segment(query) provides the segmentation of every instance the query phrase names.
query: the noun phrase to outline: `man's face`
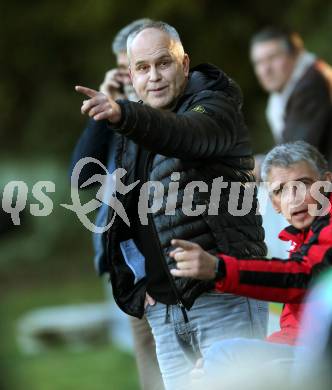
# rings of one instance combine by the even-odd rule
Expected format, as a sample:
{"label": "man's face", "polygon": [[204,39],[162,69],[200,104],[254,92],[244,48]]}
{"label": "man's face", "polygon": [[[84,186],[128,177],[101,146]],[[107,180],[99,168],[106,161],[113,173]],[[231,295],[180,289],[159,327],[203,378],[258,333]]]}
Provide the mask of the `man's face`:
{"label": "man's face", "polygon": [[119,79],[123,85],[127,85],[132,83],[131,82],[129,72],[129,63],[128,59],[127,54],[126,52],[119,52],[116,57],[117,63],[118,73]]}
{"label": "man's face", "polygon": [[180,52],[178,43],[171,40],[167,34],[157,29],[150,28],[142,31],[135,37],[132,43],[130,55],[130,70],[133,86],[139,98],[145,103],[153,108],[168,109],[172,108],[183,91],[185,87],[189,71],[189,60],[188,56]]}
{"label": "man's face", "polygon": [[118,68],[117,76],[117,80],[123,85],[123,89],[124,97],[132,101],[136,101],[140,100],[138,99],[131,80],[129,70],[129,60],[126,52],[119,52],[116,57],[117,61],[117,70]]}
{"label": "man's face", "polygon": [[281,92],[290,78],[294,68],[296,60],[296,56],[288,53],[282,41],[278,40],[271,40],[269,41],[256,43],[252,46],[250,55],[255,73],[263,89],[270,93],[275,92]]}
{"label": "man's face", "polygon": [[[309,214],[309,205],[317,205],[320,203],[313,196],[312,185],[319,180],[326,180],[331,181],[331,174],[327,173],[322,179],[319,174],[311,165],[304,161],[293,164],[286,168],[276,166],[272,167],[268,176],[269,186],[269,190],[273,206],[277,212],[281,212],[289,223],[298,229],[302,230],[310,227],[316,216]],[[303,183],[297,186],[294,182]]]}

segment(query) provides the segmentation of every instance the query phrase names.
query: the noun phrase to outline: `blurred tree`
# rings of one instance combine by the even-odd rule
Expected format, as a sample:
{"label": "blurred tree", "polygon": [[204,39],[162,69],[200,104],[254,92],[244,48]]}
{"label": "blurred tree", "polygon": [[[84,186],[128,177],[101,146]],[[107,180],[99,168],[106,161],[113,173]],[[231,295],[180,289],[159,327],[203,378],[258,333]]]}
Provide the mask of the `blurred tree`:
{"label": "blurred tree", "polygon": [[97,88],[106,69],[113,65],[113,58],[110,52],[110,42],[116,31],[130,20],[145,16],[165,20],[178,28],[194,64],[201,62],[212,62],[220,66],[240,83],[245,95],[245,112],[257,149],[265,148],[271,141],[263,115],[265,97],[258,87],[248,60],[248,41],[252,33],[266,24],[288,24],[302,33],[309,48],[331,61],[331,56],[328,39],[332,18],[332,4],[323,0],[283,0],[268,2],[257,0],[249,2],[242,0],[235,2],[204,0],[162,0],[158,1],[148,0],[138,2],[107,0],[71,0],[55,2],[51,1],[33,0],[28,3],[22,0],[1,3],[0,49],[3,54],[0,76],[0,119],[1,133],[6,136],[1,144],[3,152],[9,149],[27,156],[46,155],[66,159],[85,121],[79,114],[80,99],[72,87],[77,83],[83,83]]}

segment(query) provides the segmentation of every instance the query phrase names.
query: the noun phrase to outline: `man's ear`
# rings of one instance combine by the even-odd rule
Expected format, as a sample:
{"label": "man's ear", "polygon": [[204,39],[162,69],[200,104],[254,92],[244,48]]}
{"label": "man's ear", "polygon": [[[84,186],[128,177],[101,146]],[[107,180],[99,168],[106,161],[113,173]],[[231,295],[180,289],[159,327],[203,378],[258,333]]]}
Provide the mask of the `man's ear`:
{"label": "man's ear", "polygon": [[183,60],[182,64],[183,62],[183,67],[186,78],[187,76],[188,78],[190,66],[190,61],[189,57],[187,53],[185,53],[184,56]]}
{"label": "man's ear", "polygon": [[133,83],[133,79],[130,65],[128,66],[129,76],[131,83]]}

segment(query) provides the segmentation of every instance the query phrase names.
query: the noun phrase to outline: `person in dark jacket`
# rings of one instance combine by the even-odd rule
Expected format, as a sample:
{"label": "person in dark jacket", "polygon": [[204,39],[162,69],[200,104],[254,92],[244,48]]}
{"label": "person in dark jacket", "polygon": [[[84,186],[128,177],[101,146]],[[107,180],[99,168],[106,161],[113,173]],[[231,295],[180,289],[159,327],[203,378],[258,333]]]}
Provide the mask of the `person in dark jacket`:
{"label": "person in dark jacket", "polygon": [[[173,235],[198,243],[211,254],[222,251],[231,255],[262,256],[266,254],[261,217],[257,212],[256,192],[253,194],[251,207],[245,215],[234,216],[234,212],[229,211],[228,203],[239,195],[239,209],[243,201],[244,183],[254,183],[253,169],[254,163],[248,133],[241,111],[242,100],[239,87],[214,65],[202,64],[189,71],[189,57],[184,51],[178,34],[174,28],[162,22],[155,22],[146,25],[128,37],[127,45],[131,77],[136,93],[143,101],[136,103],[125,100],[113,100],[101,93],[79,85],[75,89],[90,98],[83,101],[81,111],[97,121],[108,121],[108,129],[94,133],[105,145],[105,150],[99,150],[93,157],[100,158],[107,149],[108,132],[113,132],[116,140],[115,160],[117,168],[121,168],[121,180],[117,180],[112,199],[121,204],[127,215],[121,214],[116,206],[111,209],[109,219],[111,226],[106,235],[108,243],[108,258],[104,265],[110,274],[114,297],[120,308],[129,314],[141,318],[145,312],[156,341],[157,355],[166,389],[187,389],[186,377],[198,356],[218,338],[244,335],[261,338],[266,331],[267,307],[262,302],[226,294],[216,294],[212,291],[213,283],[172,277],[170,271],[176,263],[169,255]],[[229,181],[242,182],[237,194],[230,196]]]}
{"label": "person in dark jacket", "polygon": [[[204,367],[207,374],[217,369],[217,376],[222,375],[234,364],[245,365],[247,356],[253,356],[262,363],[277,359],[288,359],[291,363],[295,353],[301,354],[310,352],[296,351],[298,347],[309,345],[300,335],[302,315],[306,304],[304,300],[309,289],[322,273],[332,269],[332,212],[331,208],[332,194],[332,176],[325,159],[316,148],[302,141],[277,146],[268,153],[262,167],[263,178],[268,182],[272,203],[277,211],[282,213],[291,225],[280,233],[279,239],[292,242],[289,259],[267,258],[248,259],[231,256],[221,253],[216,257],[211,255],[195,244],[181,240],[174,240],[173,244],[177,248],[170,254],[177,262],[177,268],[171,271],[176,277],[192,277],[201,280],[215,279],[215,289],[219,291],[284,303],[280,321],[280,330],[273,333],[265,340],[246,340],[239,338],[216,342],[206,353]],[[310,332],[315,332],[314,320],[305,322],[311,324]],[[315,338],[313,333],[311,339]]]}
{"label": "person in dark jacket", "polygon": [[[112,51],[116,58],[117,67],[107,71],[103,81],[99,88],[100,91],[114,99],[125,98],[132,101],[138,101],[129,76],[126,44],[128,35],[150,20],[148,19],[139,19],[122,28],[115,36],[112,43]],[[140,382],[140,385],[143,390],[161,390],[163,386],[162,380],[156,356],[154,339],[149,325],[145,317],[141,319],[132,316],[128,316],[133,336],[135,354]],[[108,130],[106,121],[98,122],[90,118],[73,151],[71,172],[73,172],[74,167],[79,160],[96,154],[99,149],[105,152],[99,156],[99,160],[110,171],[115,170],[115,158],[113,148],[115,145],[113,133]],[[93,235],[94,250],[95,254],[94,259],[95,266],[97,273],[101,276],[107,273],[107,269],[105,269],[106,245],[105,238],[100,232]],[[108,207],[107,203],[103,203],[99,209],[96,219],[96,226],[103,227],[106,223],[108,212]],[[125,330],[128,328],[125,316],[116,313],[117,309],[112,298],[112,308],[114,317],[123,331],[122,333],[126,334]],[[80,177],[82,181],[86,181],[94,175],[99,173],[97,166],[91,164],[88,170],[82,172]],[[107,132],[108,138],[101,138],[94,136],[98,132]],[[111,286],[107,283],[107,287],[111,290]],[[107,192],[112,190],[107,189],[105,196],[107,196]],[[116,327],[112,323],[112,330]],[[117,336],[115,330],[112,335]],[[109,296],[112,293],[108,290]]]}
{"label": "person in dark jacket", "polygon": [[330,170],[332,167],[332,68],[326,63],[311,53],[305,50],[301,37],[294,32],[273,27],[268,27],[256,33],[252,38],[250,44],[250,57],[257,77],[263,89],[270,94],[266,110],[267,119],[276,143],[282,143],[303,140],[315,146],[324,156],[328,162]]}

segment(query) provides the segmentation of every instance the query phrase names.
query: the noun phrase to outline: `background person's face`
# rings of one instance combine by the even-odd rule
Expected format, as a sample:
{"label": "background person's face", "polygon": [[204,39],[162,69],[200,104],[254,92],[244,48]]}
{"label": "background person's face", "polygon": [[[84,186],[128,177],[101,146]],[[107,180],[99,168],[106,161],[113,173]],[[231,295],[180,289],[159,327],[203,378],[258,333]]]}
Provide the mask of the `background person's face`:
{"label": "background person's face", "polygon": [[131,84],[131,82],[129,72],[129,63],[128,59],[127,54],[126,52],[121,52],[116,55],[117,64],[119,79],[120,79],[123,85]]}
{"label": "background person's face", "polygon": [[130,66],[131,75],[134,88],[139,98],[145,103],[154,108],[164,109],[168,109],[172,108],[185,86],[189,71],[189,59],[187,55],[182,56],[178,49],[178,45],[171,40],[167,34],[157,29],[145,29],[134,40],[131,47]]}
{"label": "background person's face", "polygon": [[296,57],[288,53],[282,42],[278,40],[269,40],[271,41],[262,42],[254,44],[250,54],[255,73],[263,89],[270,93],[273,92],[280,92],[285,86],[291,75],[295,65]]}
{"label": "background person's face", "polygon": [[[312,185],[319,180],[325,180],[330,179],[330,176],[321,179],[319,173],[311,165],[304,161],[302,162],[296,163],[286,168],[280,167],[272,167],[268,177],[271,199],[275,210],[282,213],[288,222],[298,229],[302,230],[310,227],[316,216],[309,214],[309,205],[317,205],[318,201],[313,196],[311,189]],[[301,187],[295,187],[294,182],[304,183]]]}
{"label": "background person's face", "polygon": [[138,99],[131,80],[129,70],[129,60],[126,52],[120,52],[119,54],[118,52],[116,59],[117,59],[118,77],[119,82],[123,85],[123,92],[126,98],[132,101],[136,101],[140,100]]}

